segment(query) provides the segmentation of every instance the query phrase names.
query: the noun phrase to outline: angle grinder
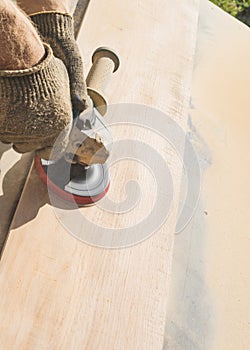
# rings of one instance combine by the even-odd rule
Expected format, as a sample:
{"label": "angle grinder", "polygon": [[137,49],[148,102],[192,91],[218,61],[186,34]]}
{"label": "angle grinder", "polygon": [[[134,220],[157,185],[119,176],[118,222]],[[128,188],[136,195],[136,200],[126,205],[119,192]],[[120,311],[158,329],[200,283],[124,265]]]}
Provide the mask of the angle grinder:
{"label": "angle grinder", "polygon": [[110,182],[109,171],[106,162],[110,151],[109,146],[112,140],[112,136],[104,120],[104,117],[107,110],[107,102],[103,95],[104,90],[113,73],[118,69],[120,64],[118,56],[111,50],[104,47],[100,47],[93,53],[92,60],[92,66],[86,80],[89,99],[88,104],[88,108],[78,114],[74,119],[73,125],[69,137],[68,147],[62,157],[58,161],[40,159],[37,155],[35,158],[35,166],[41,179],[49,188],[54,193],[66,201],[76,202],[80,206],[90,205],[101,199],[108,191]]}

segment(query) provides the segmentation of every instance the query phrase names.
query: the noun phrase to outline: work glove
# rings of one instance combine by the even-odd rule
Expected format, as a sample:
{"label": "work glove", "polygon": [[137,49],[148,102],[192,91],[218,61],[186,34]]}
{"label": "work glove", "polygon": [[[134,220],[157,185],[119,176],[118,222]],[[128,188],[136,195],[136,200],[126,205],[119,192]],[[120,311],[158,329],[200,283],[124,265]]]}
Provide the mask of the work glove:
{"label": "work glove", "polygon": [[44,44],[46,54],[40,63],[30,68],[21,70],[0,70],[0,140],[5,143],[13,143],[15,150],[21,153],[36,150],[40,157],[49,159],[51,149],[58,136],[60,138],[56,144],[59,148],[52,153],[59,159],[68,142],[68,137],[72,124],[72,108],[70,98],[70,94],[69,81],[67,71],[62,61],[55,57],[52,50],[49,45]]}
{"label": "work glove", "polygon": [[70,89],[73,112],[75,117],[87,107],[88,102],[87,90],[83,72],[83,62],[76,42],[74,38],[73,18],[68,14],[64,14],[56,12],[41,12],[30,16],[38,31],[42,35],[42,39],[50,45],[55,56],[62,60],[67,69],[70,83]]}

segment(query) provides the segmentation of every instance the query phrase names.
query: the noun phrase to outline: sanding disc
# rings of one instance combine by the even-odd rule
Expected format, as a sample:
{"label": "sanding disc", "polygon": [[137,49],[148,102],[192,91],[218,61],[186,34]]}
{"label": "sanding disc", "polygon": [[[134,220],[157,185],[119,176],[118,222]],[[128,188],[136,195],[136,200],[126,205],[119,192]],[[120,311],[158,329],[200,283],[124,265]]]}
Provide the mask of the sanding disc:
{"label": "sanding disc", "polygon": [[37,171],[42,179],[48,186],[51,190],[64,199],[72,201],[73,200],[80,205],[89,205],[101,199],[106,193],[109,187],[109,172],[106,164],[97,164],[86,167],[79,164],[70,164],[63,158],[56,162],[44,160],[36,157],[35,162]]}
{"label": "sanding disc", "polygon": [[[106,165],[100,164],[96,164],[85,169],[80,175],[76,175],[72,177],[72,178],[64,188],[67,191],[75,195],[87,197],[92,197],[96,196],[105,191],[109,183],[108,169]],[[79,165],[73,165],[74,168]]]}

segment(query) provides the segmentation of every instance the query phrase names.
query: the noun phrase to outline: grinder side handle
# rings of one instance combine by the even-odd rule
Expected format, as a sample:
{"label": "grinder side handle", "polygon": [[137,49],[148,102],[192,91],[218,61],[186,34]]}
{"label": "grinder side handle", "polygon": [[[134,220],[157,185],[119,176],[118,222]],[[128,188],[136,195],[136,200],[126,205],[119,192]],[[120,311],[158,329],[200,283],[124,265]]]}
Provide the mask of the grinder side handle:
{"label": "grinder side handle", "polygon": [[103,95],[105,88],[110,80],[113,73],[118,69],[120,64],[118,56],[111,50],[104,47],[100,47],[93,53],[92,60],[92,66],[87,76],[86,81],[88,89],[88,93],[94,104],[94,105],[103,116],[106,112],[107,108],[107,103]]}

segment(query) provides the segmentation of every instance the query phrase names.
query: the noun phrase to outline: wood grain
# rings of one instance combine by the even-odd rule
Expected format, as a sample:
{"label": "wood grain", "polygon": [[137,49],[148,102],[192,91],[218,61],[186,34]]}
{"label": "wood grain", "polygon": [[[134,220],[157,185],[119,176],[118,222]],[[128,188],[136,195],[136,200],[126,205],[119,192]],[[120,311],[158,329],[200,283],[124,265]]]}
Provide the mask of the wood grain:
{"label": "wood grain", "polygon": [[[166,160],[173,174],[173,181],[176,194],[168,220],[157,232],[145,241],[129,248],[111,250],[94,247],[77,240],[64,229],[48,201],[47,191],[32,168],[12,224],[11,231],[0,264],[0,343],[4,349],[80,349],[116,349],[162,349],[174,234],[178,202],[178,191],[181,175],[181,165],[169,145],[159,136],[146,129],[135,126],[119,127],[114,129],[116,139],[130,138],[152,143]],[[117,52],[122,62],[121,68],[108,87],[108,98],[111,103],[125,102],[145,104],[159,109],[169,114],[185,128],[189,101],[198,14],[198,0],[180,1],[130,1],[124,2],[111,0],[105,1],[92,0],[89,6],[79,41],[84,57],[89,57],[97,46],[109,46]],[[111,185],[110,197],[119,202],[124,198],[124,184],[129,179],[139,180],[142,186],[142,199],[138,207],[125,215],[104,211],[97,206],[81,209],[81,214],[97,224],[90,234],[102,236],[102,227],[120,228],[135,223],[143,217],[147,216],[154,198],[152,178],[139,162],[123,161],[111,170]],[[89,60],[84,62],[87,68],[91,65]]]}

